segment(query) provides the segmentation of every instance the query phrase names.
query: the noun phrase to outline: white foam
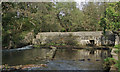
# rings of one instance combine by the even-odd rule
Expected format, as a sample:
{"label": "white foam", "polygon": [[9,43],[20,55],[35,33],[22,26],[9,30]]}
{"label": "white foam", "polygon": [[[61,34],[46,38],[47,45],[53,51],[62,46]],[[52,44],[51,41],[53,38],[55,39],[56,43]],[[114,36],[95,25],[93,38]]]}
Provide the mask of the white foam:
{"label": "white foam", "polygon": [[30,45],[20,48],[13,49],[5,50],[1,50],[4,51],[14,51],[19,50],[17,51],[22,50],[32,49],[32,45]]}

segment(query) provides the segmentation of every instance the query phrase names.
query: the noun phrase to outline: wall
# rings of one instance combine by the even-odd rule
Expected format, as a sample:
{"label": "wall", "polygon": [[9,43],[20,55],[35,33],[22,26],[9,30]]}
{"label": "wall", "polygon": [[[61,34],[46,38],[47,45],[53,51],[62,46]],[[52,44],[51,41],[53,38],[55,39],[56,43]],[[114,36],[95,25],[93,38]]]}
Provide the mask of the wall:
{"label": "wall", "polygon": [[101,45],[111,45],[115,43],[115,37],[114,39],[115,36],[111,33],[113,32],[108,32],[107,31],[106,36],[107,37],[103,36],[102,31],[92,31],[86,32],[88,31],[84,31],[80,32],[45,32],[39,33],[37,34],[35,39],[33,39],[33,44],[45,44],[54,43],[58,44],[63,43],[73,45],[89,45],[93,44],[98,46]]}

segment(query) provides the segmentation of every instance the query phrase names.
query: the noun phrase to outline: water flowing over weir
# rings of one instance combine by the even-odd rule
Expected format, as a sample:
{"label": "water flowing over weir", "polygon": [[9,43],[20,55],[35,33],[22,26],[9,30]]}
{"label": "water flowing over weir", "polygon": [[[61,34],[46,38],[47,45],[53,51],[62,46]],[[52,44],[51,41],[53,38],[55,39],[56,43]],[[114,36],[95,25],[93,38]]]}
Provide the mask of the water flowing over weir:
{"label": "water flowing over weir", "polygon": [[12,66],[13,65],[19,65],[36,64],[45,64],[48,66],[46,67],[41,67],[33,68],[29,68],[29,70],[103,70],[103,64],[104,59],[110,56],[109,50],[104,50],[100,49],[102,50],[94,49],[57,49],[55,54],[52,60],[48,58],[47,59],[48,53],[49,53],[53,50],[49,48],[35,48],[27,49],[29,48],[22,50],[11,50],[13,51],[9,50],[5,51],[3,49],[3,57],[2,55],[3,59],[2,62],[3,64],[7,64]]}

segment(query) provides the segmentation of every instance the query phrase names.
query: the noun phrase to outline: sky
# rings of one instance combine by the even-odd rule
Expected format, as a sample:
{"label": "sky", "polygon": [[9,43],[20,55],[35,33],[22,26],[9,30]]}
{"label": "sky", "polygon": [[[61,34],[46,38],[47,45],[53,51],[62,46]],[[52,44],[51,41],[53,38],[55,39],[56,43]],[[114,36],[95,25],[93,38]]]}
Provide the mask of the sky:
{"label": "sky", "polygon": [[[88,0],[71,0],[72,2],[76,2],[77,3],[76,7],[80,9],[81,11],[83,6],[82,4],[85,4],[83,3],[90,1]],[[63,1],[67,2],[70,2],[70,0],[52,0],[50,1],[54,2],[55,5],[56,3],[55,4],[56,1],[61,2],[65,2]]]}
{"label": "sky", "polygon": [[[82,2],[88,2],[87,1],[87,0],[75,0],[77,4],[77,9],[78,7],[81,11],[82,9],[83,5],[82,7]],[[83,3],[83,4],[84,4],[85,3]]]}

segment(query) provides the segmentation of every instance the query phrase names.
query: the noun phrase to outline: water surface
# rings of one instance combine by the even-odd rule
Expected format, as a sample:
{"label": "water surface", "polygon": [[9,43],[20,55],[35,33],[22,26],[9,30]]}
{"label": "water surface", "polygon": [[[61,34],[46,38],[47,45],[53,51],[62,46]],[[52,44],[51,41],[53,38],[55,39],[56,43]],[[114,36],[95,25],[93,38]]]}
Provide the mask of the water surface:
{"label": "water surface", "polygon": [[91,50],[87,49],[89,50],[83,49],[57,49],[57,51],[53,60],[50,60],[46,59],[46,56],[47,54],[51,49],[46,48],[48,49],[32,48],[27,49],[29,48],[22,50],[19,49],[15,50],[5,50],[1,52],[3,52],[2,57],[2,62],[3,64],[14,65],[18,65],[35,64],[47,64],[47,67],[33,68],[33,70],[102,70],[103,68],[103,60],[107,57],[109,56],[109,50]]}

